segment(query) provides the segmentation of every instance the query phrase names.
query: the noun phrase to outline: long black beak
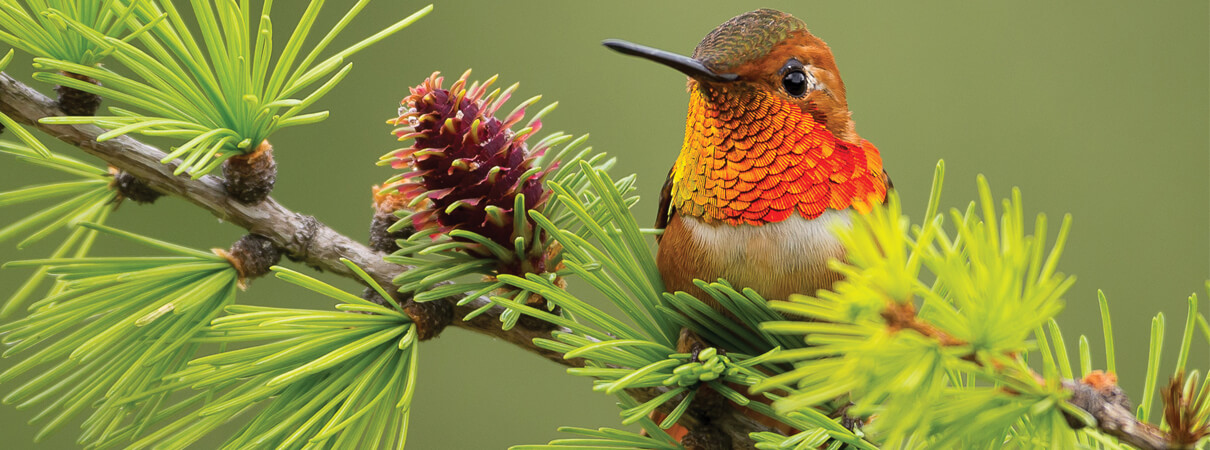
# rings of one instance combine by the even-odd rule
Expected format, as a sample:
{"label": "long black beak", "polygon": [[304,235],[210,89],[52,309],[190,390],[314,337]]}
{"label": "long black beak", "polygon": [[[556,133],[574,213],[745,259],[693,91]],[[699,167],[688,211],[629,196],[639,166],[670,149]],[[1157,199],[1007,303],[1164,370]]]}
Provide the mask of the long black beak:
{"label": "long black beak", "polygon": [[707,68],[702,62],[692,58],[677,54],[617,39],[603,40],[603,45],[621,53],[638,57],[659,63],[675,69],[695,79],[716,82],[732,82],[739,79],[739,75],[730,73],[722,74],[716,73]]}

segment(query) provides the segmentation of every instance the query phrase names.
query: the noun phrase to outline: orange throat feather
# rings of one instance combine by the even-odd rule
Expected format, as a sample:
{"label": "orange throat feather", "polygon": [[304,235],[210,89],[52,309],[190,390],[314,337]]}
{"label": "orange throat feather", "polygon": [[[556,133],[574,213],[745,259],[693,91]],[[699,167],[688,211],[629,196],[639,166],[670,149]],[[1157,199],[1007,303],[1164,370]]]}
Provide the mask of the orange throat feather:
{"label": "orange throat feather", "polygon": [[851,207],[864,214],[873,205],[884,201],[887,191],[879,151],[864,138],[857,144],[838,139],[811,115],[790,101],[760,90],[735,91],[694,85],[691,92],[684,144],[673,171],[672,204],[678,213],[712,223],[761,225],[783,221],[797,214],[807,219],[814,219],[828,209],[843,210]]}

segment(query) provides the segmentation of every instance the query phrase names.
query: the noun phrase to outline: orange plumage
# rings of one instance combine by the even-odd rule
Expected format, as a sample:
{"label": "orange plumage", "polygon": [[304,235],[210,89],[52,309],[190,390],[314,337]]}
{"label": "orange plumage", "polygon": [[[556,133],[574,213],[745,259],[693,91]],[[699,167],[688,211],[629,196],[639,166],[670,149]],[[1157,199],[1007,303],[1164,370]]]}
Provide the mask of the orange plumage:
{"label": "orange plumage", "polygon": [[671,203],[678,213],[713,223],[758,225],[783,221],[795,213],[809,220],[818,217],[828,208],[842,210],[851,207],[862,213],[869,211],[870,202],[882,203],[888,188],[882,176],[882,162],[877,149],[865,139],[858,145],[840,140],[797,105],[760,90],[738,94],[733,92],[744,87],[737,86],[731,89],[692,89],[684,143],[672,174]]}

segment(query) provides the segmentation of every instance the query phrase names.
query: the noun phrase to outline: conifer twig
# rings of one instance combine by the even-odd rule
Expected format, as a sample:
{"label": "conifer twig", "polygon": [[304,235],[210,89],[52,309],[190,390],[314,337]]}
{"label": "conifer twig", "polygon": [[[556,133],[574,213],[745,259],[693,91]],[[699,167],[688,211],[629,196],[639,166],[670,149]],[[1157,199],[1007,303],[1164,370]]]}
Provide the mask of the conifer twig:
{"label": "conifer twig", "polygon": [[[392,286],[391,279],[408,268],[386,262],[382,258],[383,254],[334,230],[312,216],[297,213],[270,199],[254,205],[244,204],[228,196],[220,178],[208,176],[193,180],[186,176],[173,175],[174,164],[161,164],[161,160],[166,154],[159,149],[125,136],[101,142],[95,140],[104,130],[91,125],[50,125],[37,122],[43,117],[64,115],[55,101],[5,74],[0,74],[0,109],[19,122],[35,127],[147,182],[155,190],[180,197],[210,212],[218,218],[270,239],[292,258],[313,267],[353,279],[358,278],[340,259],[348,259],[363,269],[382,285]],[[536,347],[532,338],[548,336],[548,332],[517,329],[502,331],[498,321],[499,313],[489,313],[470,321],[453,320],[453,325],[502,339],[562,364],[575,365],[558,354]],[[488,299],[480,298],[461,306],[453,306],[460,298],[442,299],[451,305],[454,317],[459,318],[489,303]],[[407,308],[418,324],[442,322],[428,317],[414,317],[428,308]],[[421,332],[428,337],[436,336],[440,329]]]}
{"label": "conifer twig", "polygon": [[1154,426],[1138,420],[1128,406],[1124,392],[1116,385],[1096,387],[1086,381],[1063,380],[1063,387],[1073,394],[1067,401],[1089,413],[1097,420],[1096,427],[1103,432],[1140,449],[1149,450],[1180,448],[1171,442],[1168,434]]}
{"label": "conifer twig", "polygon": [[[1095,371],[1083,380],[1062,379],[1062,387],[1070,393],[1069,403],[1089,413],[1097,422],[1095,426],[1101,431],[1142,450],[1182,449],[1168,433],[1151,424],[1138,420],[1130,409],[1129,401],[1125,393],[1116,383],[1116,377]],[[887,306],[882,315],[891,330],[911,330],[936,340],[944,346],[953,346],[965,344],[935,327],[918,319],[912,301]],[[1077,421],[1069,419],[1071,426],[1077,429],[1084,426]],[[1041,377],[1034,373],[1036,379]]]}

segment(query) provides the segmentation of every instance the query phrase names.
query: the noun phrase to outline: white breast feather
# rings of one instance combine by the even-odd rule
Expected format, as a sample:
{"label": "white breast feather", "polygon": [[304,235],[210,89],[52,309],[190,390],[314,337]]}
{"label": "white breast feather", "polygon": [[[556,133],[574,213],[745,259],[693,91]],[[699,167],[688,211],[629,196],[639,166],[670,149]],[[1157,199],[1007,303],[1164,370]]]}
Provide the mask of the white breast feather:
{"label": "white breast feather", "polygon": [[809,220],[795,214],[782,222],[759,225],[712,225],[690,217],[681,216],[696,246],[701,246],[706,254],[716,255],[729,264],[756,264],[762,267],[780,267],[788,271],[807,266],[819,267],[826,264],[829,258],[840,256],[844,250],[832,231],[833,224],[851,225],[850,211],[839,211],[828,209],[819,217]]}

